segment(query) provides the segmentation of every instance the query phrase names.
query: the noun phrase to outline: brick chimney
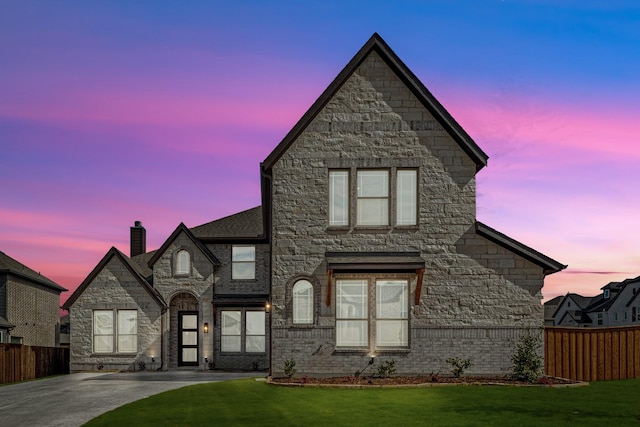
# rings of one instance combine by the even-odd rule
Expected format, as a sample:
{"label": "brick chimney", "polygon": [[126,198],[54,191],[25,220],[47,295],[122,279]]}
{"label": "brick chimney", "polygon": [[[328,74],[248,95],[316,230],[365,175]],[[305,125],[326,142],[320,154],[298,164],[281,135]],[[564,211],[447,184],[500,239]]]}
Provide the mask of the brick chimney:
{"label": "brick chimney", "polygon": [[130,228],[130,256],[133,257],[142,254],[146,252],[146,229],[142,226],[141,221],[135,221],[134,226]]}

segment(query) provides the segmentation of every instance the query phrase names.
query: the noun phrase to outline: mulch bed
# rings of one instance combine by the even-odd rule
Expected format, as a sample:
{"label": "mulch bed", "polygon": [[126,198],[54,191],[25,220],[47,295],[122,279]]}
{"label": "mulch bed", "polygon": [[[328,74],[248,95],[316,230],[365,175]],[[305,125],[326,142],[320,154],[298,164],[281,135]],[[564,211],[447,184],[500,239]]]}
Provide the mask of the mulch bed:
{"label": "mulch bed", "polygon": [[384,378],[380,378],[368,376],[362,377],[347,376],[339,377],[315,377],[271,378],[270,382],[275,384],[282,385],[302,386],[306,385],[313,386],[358,386],[362,387],[369,386],[420,386],[446,384],[473,385],[504,385],[527,386],[537,385],[540,386],[566,386],[583,383],[567,379],[552,377],[542,377],[535,383],[529,383],[522,381],[513,380],[505,376],[468,376],[456,378],[450,376],[428,375],[426,376],[397,376]]}

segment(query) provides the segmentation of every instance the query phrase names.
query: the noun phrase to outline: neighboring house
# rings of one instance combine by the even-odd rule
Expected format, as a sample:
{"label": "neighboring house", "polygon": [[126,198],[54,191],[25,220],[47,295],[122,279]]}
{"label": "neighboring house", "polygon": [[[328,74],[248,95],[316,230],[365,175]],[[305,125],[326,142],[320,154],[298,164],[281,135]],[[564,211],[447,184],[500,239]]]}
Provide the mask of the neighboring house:
{"label": "neighboring house", "polygon": [[59,326],[60,294],[67,290],[51,280],[0,251],[0,342],[23,344],[33,346],[55,347],[58,343]]}
{"label": "neighboring house", "polygon": [[451,367],[444,361],[450,357],[472,358],[474,374],[508,372],[515,343],[522,334],[540,332],[544,320],[541,291],[545,276],[567,267],[476,220],[475,176],[487,163],[487,156],[377,34],[375,33],[261,165],[262,206],[191,229],[181,224],[159,250],[148,253],[133,237],[131,259],[113,247],[64,306],[71,311],[71,370],[134,368],[141,365],[163,369],[189,364],[228,369],[268,369],[280,376],[285,359],[293,359],[300,374],[352,374],[373,356],[395,361],[398,373],[446,372]]}
{"label": "neighboring house", "polygon": [[[627,279],[621,282],[612,282],[601,288],[602,293],[593,297],[583,297],[574,293],[568,293],[557,307],[552,316],[554,326],[593,327],[636,325],[640,324],[640,275],[639,277]],[[547,309],[548,301],[545,305],[545,312]]]}
{"label": "neighboring house", "polygon": [[60,322],[59,345],[61,347],[70,348],[70,331],[69,314],[60,317]]}
{"label": "neighboring house", "polygon": [[554,326],[554,315],[564,298],[563,296],[558,296],[544,303],[544,326]]}

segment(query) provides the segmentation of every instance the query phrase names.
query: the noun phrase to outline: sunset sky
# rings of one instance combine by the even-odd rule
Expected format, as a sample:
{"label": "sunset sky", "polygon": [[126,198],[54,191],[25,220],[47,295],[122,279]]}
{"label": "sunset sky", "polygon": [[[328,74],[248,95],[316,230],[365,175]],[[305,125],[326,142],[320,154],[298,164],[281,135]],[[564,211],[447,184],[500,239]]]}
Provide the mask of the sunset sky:
{"label": "sunset sky", "polygon": [[606,283],[640,275],[640,5],[637,1],[474,0],[460,1],[199,1],[18,1],[0,2],[0,250],[73,291],[112,246],[129,253],[129,227],[139,219],[147,229],[147,250],[157,249],[181,221],[192,227],[260,204],[259,165],[371,35],[377,31],[489,156],[489,165],[477,175],[477,218],[481,221],[569,266],[566,271],[547,277],[543,291],[545,300],[570,291],[594,296]]}

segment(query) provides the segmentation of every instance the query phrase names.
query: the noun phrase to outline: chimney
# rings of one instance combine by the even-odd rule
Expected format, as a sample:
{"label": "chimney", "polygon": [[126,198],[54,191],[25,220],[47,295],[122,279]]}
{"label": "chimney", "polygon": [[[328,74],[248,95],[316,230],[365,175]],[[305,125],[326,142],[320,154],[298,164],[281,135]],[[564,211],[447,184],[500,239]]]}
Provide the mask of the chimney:
{"label": "chimney", "polygon": [[146,252],[146,229],[142,226],[141,221],[135,221],[134,226],[130,228],[130,256],[133,257],[142,254]]}

